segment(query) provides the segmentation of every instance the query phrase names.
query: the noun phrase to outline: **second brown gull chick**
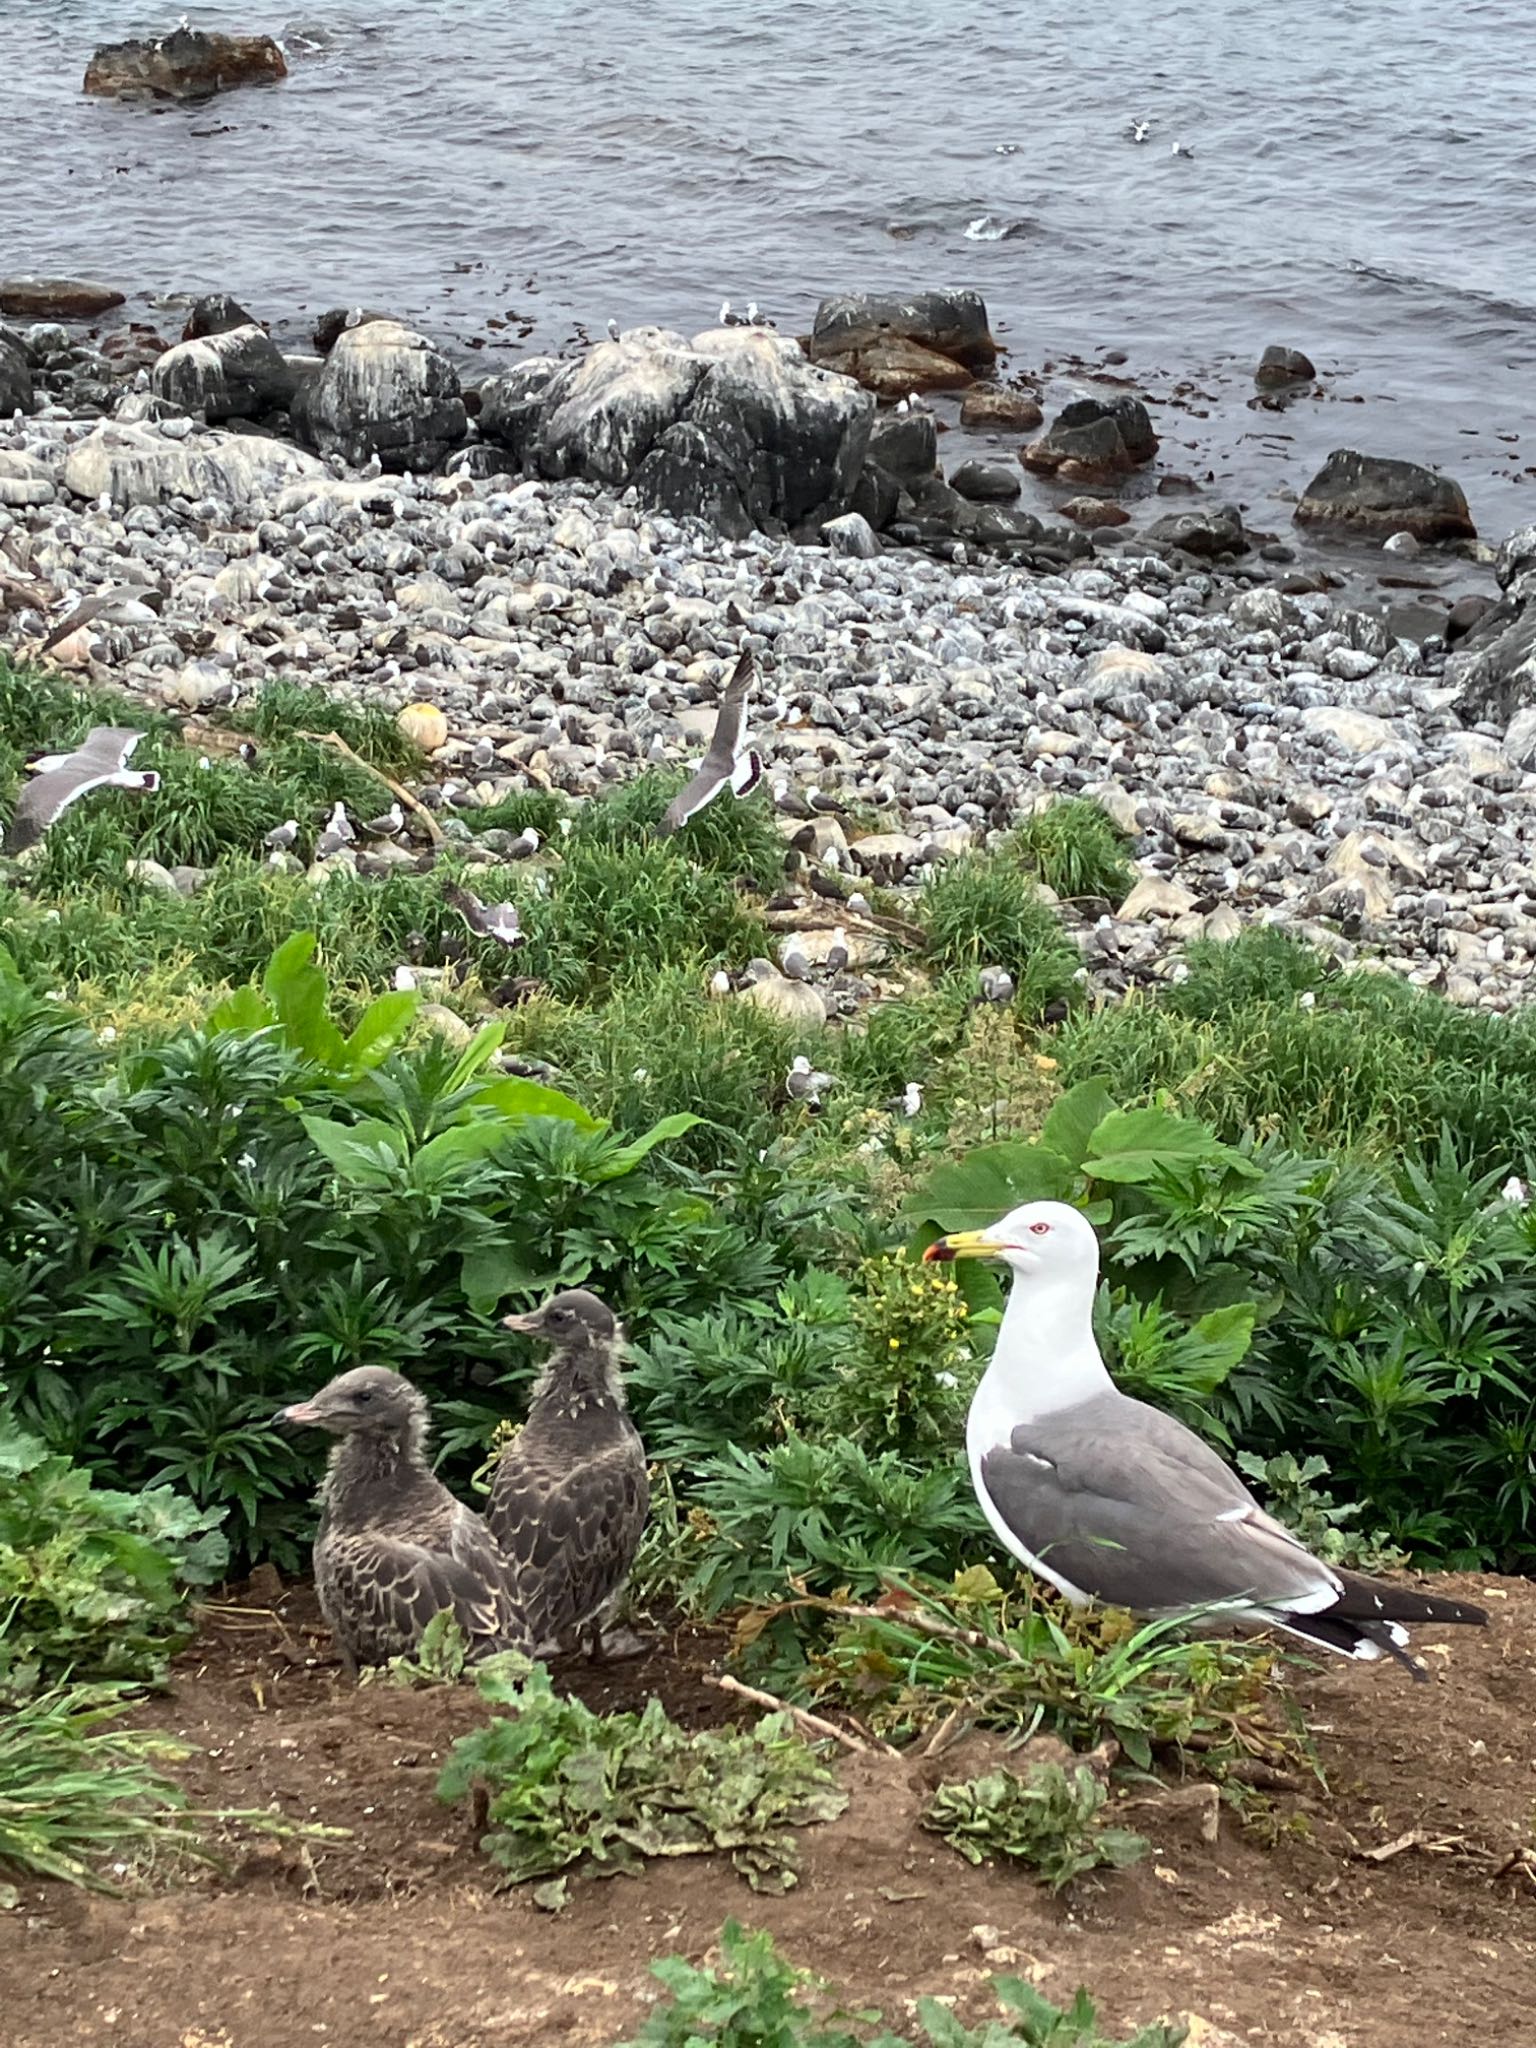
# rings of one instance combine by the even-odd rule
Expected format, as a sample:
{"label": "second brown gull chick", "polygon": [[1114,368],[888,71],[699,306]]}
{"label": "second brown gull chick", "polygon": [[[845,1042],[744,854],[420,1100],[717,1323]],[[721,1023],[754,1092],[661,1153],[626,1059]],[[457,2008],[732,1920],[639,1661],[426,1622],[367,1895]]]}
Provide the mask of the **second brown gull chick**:
{"label": "second brown gull chick", "polygon": [[558,1293],[532,1314],[505,1317],[505,1326],[546,1340],[555,1348],[534,1389],[527,1424],[500,1455],[485,1518],[509,1565],[517,1603],[538,1649],[571,1643],[584,1634],[593,1653],[600,1647],[602,1618],[627,1576],[644,1528],[650,1500],[644,1447],[627,1410],[618,1363],[623,1334],[617,1319],[599,1298],[583,1288]]}
{"label": "second brown gull chick", "polygon": [[506,1561],[482,1518],[456,1499],[427,1466],[428,1402],[402,1375],[384,1367],[364,1366],[337,1376],[311,1399],[282,1409],[278,1423],[319,1427],[336,1436],[321,1494],[322,1515],[314,1546],[315,1581],[322,1611],[349,1677],[359,1668],[413,1653],[434,1616],[450,1610],[468,1640],[471,1658],[502,1650],[528,1650],[529,1638],[511,1594]]}

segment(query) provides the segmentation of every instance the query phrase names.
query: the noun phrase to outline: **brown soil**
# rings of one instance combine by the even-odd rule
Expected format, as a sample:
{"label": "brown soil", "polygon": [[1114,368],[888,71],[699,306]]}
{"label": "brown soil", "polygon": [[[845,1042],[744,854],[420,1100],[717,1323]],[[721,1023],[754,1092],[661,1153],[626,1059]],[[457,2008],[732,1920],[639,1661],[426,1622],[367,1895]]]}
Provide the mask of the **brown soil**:
{"label": "brown soil", "polygon": [[[1198,1793],[1127,1794],[1127,1819],[1154,1841],[1152,1859],[1054,1901],[1015,1872],[973,1868],[916,1825],[919,1789],[899,1759],[845,1758],[851,1805],[842,1820],[804,1836],[802,1883],[784,1899],[758,1898],[716,1858],[652,1865],[641,1879],[573,1883],[569,1908],[550,1917],[523,1891],[497,1894],[460,1813],[434,1799],[435,1774],[452,1740],[484,1713],[472,1692],[347,1687],[301,1593],[277,1612],[217,1608],[177,1671],[174,1693],[139,1712],[199,1747],[185,1774],[198,1805],[266,1808],[352,1830],[345,1842],[236,1844],[226,1869],[151,1895],[112,1900],[34,1884],[0,1921],[0,2037],[12,2048],[316,2048],[528,2048],[621,2040],[644,2009],[651,1957],[677,1951],[702,1958],[727,1915],[770,1928],[786,1952],[901,2026],[909,1998],[951,1994],[968,2019],[992,2010],[986,1979],[1000,1969],[1029,1975],[1062,2003],[1084,1982],[1117,2025],[1193,2012],[1192,2048],[1259,2040],[1276,2048],[1516,2048],[1536,2037],[1536,1874],[1498,1866],[1536,1838],[1536,1588],[1524,1581],[1461,1581],[1492,1608],[1492,1627],[1420,1637],[1434,1683],[1416,1686],[1400,1668],[1333,1664],[1298,1687],[1328,1770],[1331,1795],[1282,1795],[1264,1841],[1224,1810],[1217,1842],[1202,1839]],[[700,1681],[719,1644],[684,1631],[642,1659],[601,1669],[574,1660],[559,1676],[596,1707],[632,1705],[652,1691],[693,1725],[725,1718],[728,1702]],[[1376,1862],[1364,1854],[1416,1833],[1420,1844]]]}

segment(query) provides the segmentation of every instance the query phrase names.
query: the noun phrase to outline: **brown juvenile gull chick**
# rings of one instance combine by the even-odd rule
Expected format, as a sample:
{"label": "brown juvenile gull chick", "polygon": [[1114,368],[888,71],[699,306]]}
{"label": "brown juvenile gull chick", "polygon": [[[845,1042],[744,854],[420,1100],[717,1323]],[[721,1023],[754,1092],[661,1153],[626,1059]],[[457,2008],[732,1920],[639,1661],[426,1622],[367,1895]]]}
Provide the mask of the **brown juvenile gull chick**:
{"label": "brown juvenile gull chick", "polygon": [[502,1453],[493,1480],[485,1519],[507,1560],[518,1604],[536,1646],[571,1646],[584,1635],[592,1656],[602,1648],[602,1618],[629,1571],[647,1518],[649,1489],[644,1447],[627,1410],[618,1363],[623,1331],[607,1305],[586,1289],[559,1292],[532,1314],[505,1317],[503,1326],[542,1338],[556,1347],[534,1389],[527,1424]]}
{"label": "brown juvenile gull chick", "polygon": [[388,1368],[367,1365],[333,1378],[315,1397],[280,1410],[277,1423],[322,1427],[337,1437],[322,1490],[322,1514],[312,1556],[319,1603],[347,1673],[415,1651],[428,1624],[438,1613],[450,1609],[469,1642],[471,1657],[508,1649],[527,1650],[530,1642],[509,1589],[507,1564],[482,1518],[458,1501],[428,1468],[424,1454],[428,1425],[428,1402],[408,1380]]}

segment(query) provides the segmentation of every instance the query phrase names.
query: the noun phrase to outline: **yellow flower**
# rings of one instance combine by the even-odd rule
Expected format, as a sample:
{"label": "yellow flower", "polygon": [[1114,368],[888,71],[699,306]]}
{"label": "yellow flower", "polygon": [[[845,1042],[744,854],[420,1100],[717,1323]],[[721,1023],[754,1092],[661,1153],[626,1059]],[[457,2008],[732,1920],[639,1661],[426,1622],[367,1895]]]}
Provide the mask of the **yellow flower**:
{"label": "yellow flower", "polygon": [[888,1341],[890,1349],[894,1351],[900,1348],[900,1340],[892,1336]]}

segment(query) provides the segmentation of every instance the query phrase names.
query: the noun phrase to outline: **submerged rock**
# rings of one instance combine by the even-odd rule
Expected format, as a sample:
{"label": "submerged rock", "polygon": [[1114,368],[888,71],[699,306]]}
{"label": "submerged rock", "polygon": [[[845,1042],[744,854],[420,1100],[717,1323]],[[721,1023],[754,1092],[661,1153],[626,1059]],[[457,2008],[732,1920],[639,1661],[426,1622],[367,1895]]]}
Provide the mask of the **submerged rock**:
{"label": "submerged rock", "polygon": [[157,97],[196,101],[243,85],[277,82],[287,76],[287,65],[279,45],[269,36],[235,36],[180,28],[164,38],[131,40],[98,48],[87,66],[82,90],[89,95],[112,97]]}
{"label": "submerged rock", "polygon": [[1254,375],[1254,383],[1262,389],[1272,389],[1313,380],[1317,373],[1311,360],[1302,352],[1279,345],[1271,345],[1265,349]]}
{"label": "submerged rock", "polygon": [[1476,529],[1460,485],[1426,467],[1406,461],[1368,456],[1352,450],[1335,450],[1306,487],[1293,516],[1298,523],[1344,527],[1358,533],[1387,537],[1404,531],[1421,542],[1476,538]]}
{"label": "submerged rock", "polygon": [[294,400],[294,421],[302,436],[321,452],[360,466],[375,458],[390,472],[435,469],[464,438],[468,421],[457,372],[448,357],[412,328],[392,320],[373,320],[342,332],[318,376],[302,385]]}
{"label": "submerged rock", "polygon": [[1150,543],[1204,558],[1247,552],[1251,545],[1237,507],[1229,503],[1161,516],[1147,528],[1145,538]]}
{"label": "submerged rock", "polygon": [[1042,407],[1032,393],[989,385],[973,386],[967,390],[961,404],[960,424],[963,429],[997,428],[1024,432],[1041,424],[1043,417]]}
{"label": "submerged rock", "polygon": [[12,278],[0,281],[0,314],[31,320],[88,320],[125,303],[124,293],[110,286],[84,280],[53,278]]}

